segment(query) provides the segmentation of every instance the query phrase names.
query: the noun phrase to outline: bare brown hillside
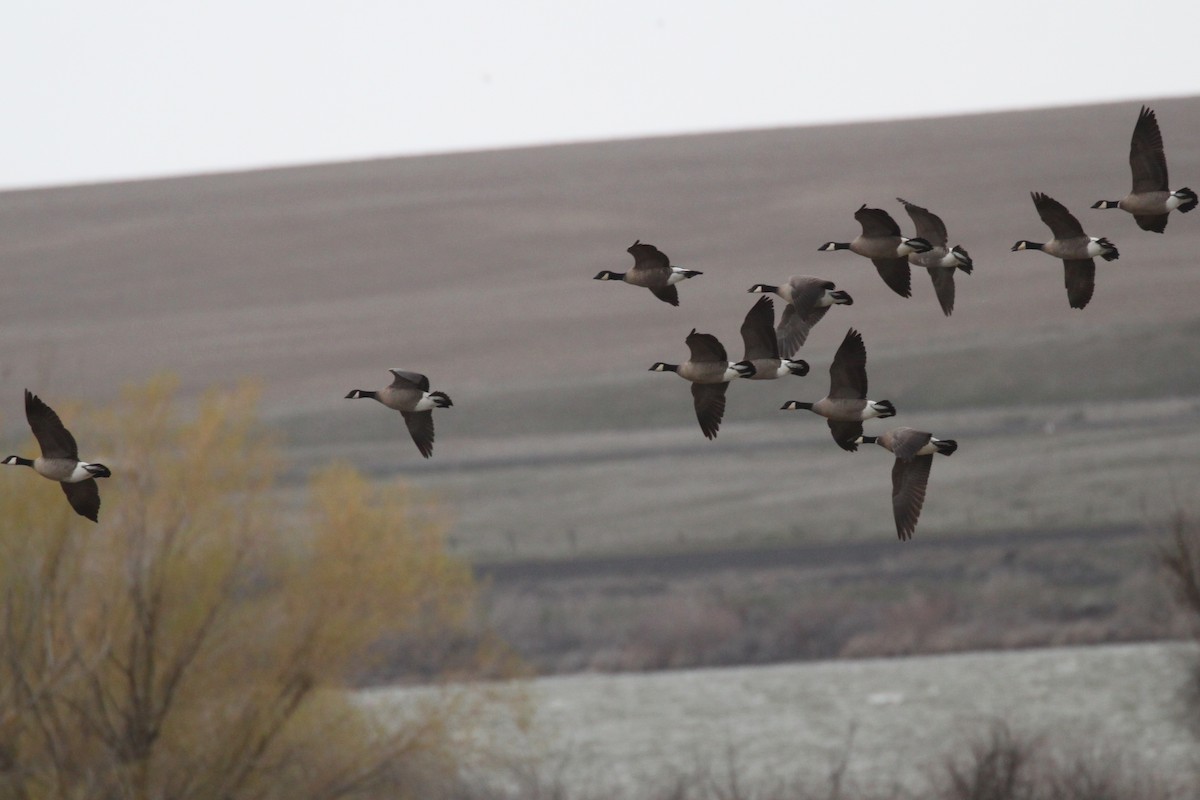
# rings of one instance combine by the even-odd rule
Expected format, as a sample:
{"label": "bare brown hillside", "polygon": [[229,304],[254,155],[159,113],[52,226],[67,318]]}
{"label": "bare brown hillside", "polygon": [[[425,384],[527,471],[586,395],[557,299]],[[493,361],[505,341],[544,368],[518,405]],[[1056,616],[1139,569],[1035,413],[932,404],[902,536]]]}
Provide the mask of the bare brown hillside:
{"label": "bare brown hillside", "polygon": [[[456,514],[456,545],[477,557],[534,556],[727,542],[891,537],[889,456],[876,448],[852,456],[834,448],[821,419],[777,410],[784,400],[821,397],[833,350],[851,324],[863,332],[869,352],[872,395],[894,400],[904,423],[960,440],[961,450],[936,464],[918,537],[1137,522],[1190,494],[1200,475],[1200,360],[1197,356],[1200,214],[1173,215],[1165,236],[1142,232],[1124,212],[1089,210],[1093,200],[1120,198],[1128,188],[1127,144],[1139,108],[1133,103],[968,117],[710,135],[415,158],[0,194],[0,368],[8,401],[0,403],[9,440],[24,435],[18,397],[26,385],[47,398],[111,397],[120,386],[168,369],[179,374],[186,394],[249,377],[262,382],[268,419],[288,435],[297,473],[332,458],[345,458],[384,475],[399,472],[443,498]],[[703,440],[683,381],[646,371],[655,360],[681,361],[690,328],[715,333],[739,356],[738,326],[753,300],[745,288],[800,272],[828,277],[855,295],[855,306],[833,309],[801,353],[814,367],[809,378],[733,387],[719,440]],[[915,273],[913,299],[892,295],[867,261],[847,253],[817,253],[820,243],[855,236],[854,210],[863,203],[885,207],[910,231],[897,195],[936,211],[977,262],[974,276],[960,276],[956,313],[944,319],[925,276]],[[1049,238],[1028,196],[1044,190],[1073,209],[1089,232],[1116,241],[1122,259],[1100,265],[1095,297],[1084,312],[1068,308],[1059,263],[1041,254],[1008,252],[1016,238]],[[342,396],[386,382],[389,365],[425,371],[456,403],[438,416],[434,460],[421,460],[395,414]],[[627,269],[626,247],[638,238],[657,244],[677,263],[706,272],[681,287],[682,307],[670,308],[640,289],[591,281],[598,269]],[[1199,98],[1156,102],[1174,185],[1200,186]]]}

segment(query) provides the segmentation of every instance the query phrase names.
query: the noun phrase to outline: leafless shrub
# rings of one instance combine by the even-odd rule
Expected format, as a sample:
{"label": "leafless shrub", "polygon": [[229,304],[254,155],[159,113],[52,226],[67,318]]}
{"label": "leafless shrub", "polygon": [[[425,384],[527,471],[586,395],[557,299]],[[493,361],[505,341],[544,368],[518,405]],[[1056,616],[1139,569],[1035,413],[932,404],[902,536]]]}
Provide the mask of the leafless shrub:
{"label": "leafless shrub", "polygon": [[1018,648],[1172,638],[1187,634],[1183,612],[1176,611],[1144,540],[1131,535],[1100,549],[1085,540],[1036,544],[1022,549],[1020,558],[1006,558],[1005,548],[950,549],[918,556],[897,548],[896,560],[886,566],[855,564],[808,570],[768,567],[748,572],[731,570],[700,574],[641,572],[492,585],[488,592],[491,625],[539,672],[618,671],[763,663],[800,660]]}
{"label": "leafless shrub", "polygon": [[1031,771],[1037,742],[1016,737],[1007,725],[997,722],[992,725],[986,739],[971,744],[967,754],[949,756],[945,764],[945,772],[939,796],[945,800],[1033,800],[1035,787]]}
{"label": "leafless shrub", "polygon": [[1007,724],[998,721],[991,725],[986,736],[971,743],[966,754],[951,754],[943,764],[941,776],[934,779],[936,800],[1171,800],[1194,796],[1187,788],[1174,788],[1130,758],[1121,756],[1116,749],[1080,752],[1053,742],[1045,735],[1024,735],[1014,732]]}
{"label": "leafless shrub", "polygon": [[[1165,573],[1177,607],[1183,610],[1191,635],[1200,642],[1200,524],[1188,514],[1180,510],[1171,517],[1166,527],[1165,536],[1160,542],[1158,549],[1158,559]],[[1196,737],[1200,737],[1200,660],[1192,666],[1190,680],[1180,689],[1183,702],[1182,721]]]}
{"label": "leafless shrub", "polygon": [[254,420],[254,393],[211,394],[188,421],[176,418],[171,381],[158,381],[128,393],[118,412],[97,415],[87,424],[96,451],[115,454],[99,526],[79,520],[50,484],[0,481],[0,769],[0,799],[172,800],[326,800],[398,796],[449,770],[458,756],[449,731],[471,711],[465,704],[421,708],[401,725],[386,725],[356,702],[348,685],[355,675],[377,666],[377,643],[389,634],[438,655],[443,671],[427,658],[420,667],[438,675],[471,676],[473,662],[464,653],[471,642],[475,588],[468,566],[447,556],[437,525],[413,520],[402,490],[378,491],[349,466],[327,468],[313,479],[308,524],[294,531],[281,528],[273,493],[278,454]]}
{"label": "leafless shrub", "polygon": [[709,603],[697,604],[684,597],[676,595],[667,598],[641,618],[626,645],[626,651],[631,661],[644,669],[665,669],[712,663],[714,654],[740,633],[742,622],[729,608]]}
{"label": "leafless shrub", "polygon": [[1185,512],[1177,511],[1168,522],[1165,541],[1159,545],[1158,553],[1159,561],[1165,570],[1176,602],[1188,612],[1196,636],[1200,637],[1200,526]]}

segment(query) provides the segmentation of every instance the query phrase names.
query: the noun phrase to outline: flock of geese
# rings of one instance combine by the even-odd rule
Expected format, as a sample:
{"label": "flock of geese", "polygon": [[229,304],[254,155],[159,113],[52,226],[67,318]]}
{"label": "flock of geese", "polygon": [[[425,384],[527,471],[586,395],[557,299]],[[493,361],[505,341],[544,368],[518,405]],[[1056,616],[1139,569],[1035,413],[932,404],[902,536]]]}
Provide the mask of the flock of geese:
{"label": "flock of geese", "polygon": [[[793,356],[815,326],[834,305],[852,305],[853,299],[828,279],[794,275],[783,285],[755,284],[748,292],[779,295],[785,305],[777,327],[771,298],[763,297],[749,310],[741,327],[745,355],[741,361],[729,362],[724,346],[715,336],[692,329],[686,339],[690,359],[680,364],[657,362],[651,371],[672,372],[691,382],[696,418],[705,437],[715,438],[725,411],[727,386],[737,379],[764,380],[809,373],[808,363]],[[865,347],[861,333],[850,327],[830,365],[830,385],[826,396],[814,402],[788,401],[781,410],[807,410],[825,418],[835,443],[844,450],[855,452],[860,444],[876,444],[894,455],[892,495],[894,524],[900,541],[912,538],[923,505],[934,455],[950,456],[957,450],[958,442],[908,427],[897,427],[877,436],[864,435],[863,422],[897,415],[892,401],[869,399]],[[950,244],[946,225],[938,215],[901,197],[897,199],[914,223],[916,236],[906,237],[888,211],[863,205],[854,214],[862,233],[850,242],[827,242],[817,249],[822,252],[846,250],[871,260],[884,283],[901,297],[911,297],[911,268],[922,267],[929,273],[942,312],[950,317],[955,303],[955,271],[971,274],[975,265],[965,247]],[[1141,229],[1163,233],[1171,211],[1189,212],[1198,205],[1197,194],[1188,188],[1170,190],[1162,137],[1153,109],[1142,107],[1132,135],[1129,159],[1133,188],[1122,200],[1097,200],[1092,209],[1118,208],[1131,213]],[[1089,303],[1095,288],[1095,257],[1110,261],[1120,257],[1116,246],[1106,238],[1088,236],[1077,218],[1061,203],[1041,192],[1032,192],[1033,205],[1053,236],[1045,243],[1019,239],[1010,250],[1039,250],[1062,261],[1068,305],[1081,310]],[[627,273],[600,271],[595,280],[617,280],[650,290],[657,298],[673,306],[679,306],[678,284],[702,273],[673,266],[666,255],[653,246],[637,241],[628,250],[635,264]]]}
{"label": "flock of geese", "polygon": [[[761,297],[747,313],[741,328],[745,357],[732,363],[718,338],[692,329],[685,340],[691,355],[682,364],[655,362],[650,371],[673,372],[690,382],[697,421],[706,438],[716,438],[725,409],[727,388],[734,379],[765,380],[809,374],[808,362],[793,357],[812,329],[834,305],[853,305],[851,296],[826,279],[794,275],[785,284],[754,284],[747,292],[777,295],[785,304],[777,326],[771,297]],[[865,344],[860,332],[850,327],[833,359],[828,394],[816,402],[787,401],[782,410],[807,410],[825,418],[835,444],[850,452],[862,444],[876,444],[894,455],[892,495],[896,530],[901,541],[911,539],[923,505],[933,456],[954,454],[957,442],[908,427],[898,427],[876,436],[864,435],[863,421],[893,417],[897,412],[891,401],[868,399]],[[971,274],[974,262],[962,245],[950,245],[945,223],[927,209],[897,197],[914,223],[916,235],[907,238],[887,211],[862,205],[854,215],[863,232],[850,242],[826,242],[818,251],[846,250],[871,260],[886,285],[902,297],[911,296],[911,266],[927,270],[943,313],[951,316],[955,298],[955,271]],[[97,522],[101,500],[95,479],[112,476],[106,465],[80,460],[76,441],[53,410],[27,388],[24,394],[26,418],[42,453],[38,458],[9,455],[1,464],[31,467],[38,475],[59,482],[74,511]],[[1163,233],[1171,211],[1189,212],[1198,205],[1197,194],[1188,188],[1170,190],[1161,133],[1153,109],[1141,108],[1129,148],[1133,188],[1122,200],[1098,200],[1091,209],[1118,208],[1132,214],[1142,230]],[[1116,246],[1106,238],[1088,236],[1075,216],[1057,200],[1039,192],[1031,193],[1035,208],[1053,236],[1046,242],[1019,240],[1011,251],[1039,250],[1062,261],[1069,306],[1082,310],[1094,293],[1096,256],[1111,262],[1120,256]],[[391,368],[392,383],[378,390],[353,389],[346,399],[368,398],[400,413],[421,456],[431,457],[434,439],[433,410],[453,407],[446,392],[431,390],[427,375]],[[627,249],[635,262],[627,272],[600,271],[595,280],[619,281],[647,289],[666,304],[679,306],[678,284],[703,273],[671,265],[665,253],[639,239]]]}

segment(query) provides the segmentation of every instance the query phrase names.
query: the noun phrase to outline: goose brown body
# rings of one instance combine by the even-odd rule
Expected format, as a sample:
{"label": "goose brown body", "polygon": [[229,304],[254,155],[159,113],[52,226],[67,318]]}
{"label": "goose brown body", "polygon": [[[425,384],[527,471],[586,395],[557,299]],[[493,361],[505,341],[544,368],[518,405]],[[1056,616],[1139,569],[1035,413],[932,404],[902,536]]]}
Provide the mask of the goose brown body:
{"label": "goose brown body", "polygon": [[703,274],[701,271],[672,266],[667,255],[653,245],[636,240],[627,250],[634,258],[634,266],[624,273],[603,270],[593,278],[597,280],[617,280],[648,289],[661,300],[673,306],[679,306],[679,299],[676,284],[684,280]]}
{"label": "goose brown body", "polygon": [[899,427],[885,432],[877,437],[861,437],[861,443],[875,443],[894,454],[896,458],[892,472],[892,496],[894,517],[898,538],[903,541],[911,539],[923,507],[934,454],[949,456],[957,450],[957,442],[953,440],[939,440],[929,433],[908,427]]}
{"label": "goose brown body", "polygon": [[904,237],[897,223],[885,210],[874,208],[868,208],[864,203],[854,215],[861,227],[862,233],[849,243],[828,242],[820,247],[821,252],[846,249],[871,260],[880,276],[893,291],[906,298],[911,296],[911,273],[908,261],[909,254],[928,251],[931,247],[930,243],[918,237]]}
{"label": "goose brown body", "polygon": [[774,327],[774,308],[771,298],[764,296],[759,299],[747,314],[740,330],[744,345],[744,362],[751,364],[754,368],[754,372],[749,378],[753,380],[770,380],[788,375],[805,376],[809,370],[809,366],[806,361],[781,358],[780,351]]}
{"label": "goose brown body", "polygon": [[908,260],[911,265],[925,268],[928,272],[941,308],[946,316],[950,316],[954,308],[955,296],[954,272],[959,269],[970,275],[973,269],[973,263],[967,251],[959,246],[949,247],[946,226],[939,216],[901,198],[897,198],[913,221],[917,236],[929,242],[932,248],[925,252],[909,254]]}
{"label": "goose brown body", "polygon": [[1174,191],[1170,190],[1168,172],[1162,136],[1155,112],[1144,105],[1139,114],[1130,143],[1129,161],[1132,178],[1132,190],[1119,201],[1097,201],[1091,208],[1119,208],[1133,215],[1138,226],[1144,230],[1160,233],[1164,233],[1170,214],[1174,209],[1186,214],[1197,207],[1198,201],[1197,193],[1186,187]]}
{"label": "goose brown body", "polygon": [[833,282],[812,276],[802,275],[792,277],[782,285],[755,284],[747,292],[774,293],[786,301],[775,334],[779,352],[783,354],[794,354],[806,341],[811,330],[825,315],[833,305],[853,305],[853,299],[847,292],[838,290]]}
{"label": "goose brown body", "polygon": [[867,399],[866,351],[861,334],[851,327],[836,353],[830,368],[830,388],[827,396],[813,403],[790,401],[782,406],[783,410],[806,409],[826,418],[833,439],[843,450],[854,451],[863,432],[862,422],[867,419],[895,416],[895,408],[889,400],[874,401]]}
{"label": "goose brown body", "polygon": [[413,440],[422,456],[426,458],[431,457],[435,433],[432,412],[434,408],[448,408],[454,405],[446,393],[439,391],[431,391],[428,377],[419,373],[394,368],[389,370],[393,376],[392,384],[378,390],[352,390],[346,395],[347,399],[370,398],[389,408],[400,412]]}
{"label": "goose brown body", "polygon": [[1093,295],[1095,283],[1095,257],[1099,256],[1108,261],[1119,259],[1119,250],[1106,238],[1088,237],[1079,221],[1060,202],[1040,192],[1032,192],[1031,196],[1041,219],[1051,230],[1053,238],[1043,244],[1022,239],[1013,245],[1012,251],[1035,249],[1064,261],[1064,281],[1070,306],[1077,309],[1084,309]]}
{"label": "goose brown body", "polygon": [[690,358],[680,365],[658,362],[650,367],[650,371],[673,372],[692,383],[691,391],[697,420],[704,435],[710,440],[716,437],[726,408],[726,393],[729,382],[738,378],[751,377],[755,371],[753,365],[747,362],[729,363],[725,348],[716,337],[710,334],[697,333],[693,328],[685,340],[690,352]]}

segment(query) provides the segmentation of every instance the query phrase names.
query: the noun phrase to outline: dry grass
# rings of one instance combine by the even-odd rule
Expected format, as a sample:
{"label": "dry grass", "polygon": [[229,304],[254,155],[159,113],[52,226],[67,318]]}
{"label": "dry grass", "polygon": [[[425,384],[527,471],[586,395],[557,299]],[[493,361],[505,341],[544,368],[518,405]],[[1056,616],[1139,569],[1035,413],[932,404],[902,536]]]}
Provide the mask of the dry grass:
{"label": "dry grass", "polygon": [[510,764],[489,780],[473,779],[439,787],[427,796],[433,800],[692,800],[1186,800],[1200,788],[1199,776],[1156,776],[1135,758],[1113,746],[1099,746],[1094,742],[1057,742],[1047,735],[1018,733],[1004,722],[996,721],[952,751],[925,764],[930,786],[919,794],[897,787],[890,790],[864,790],[845,780],[845,766],[855,755],[852,729],[838,755],[831,759],[825,775],[805,777],[797,776],[765,780],[748,776],[735,748],[730,748],[722,761],[696,764],[692,770],[664,776],[642,790],[629,793],[595,793],[579,787],[568,787],[554,769],[540,771],[521,764]]}

